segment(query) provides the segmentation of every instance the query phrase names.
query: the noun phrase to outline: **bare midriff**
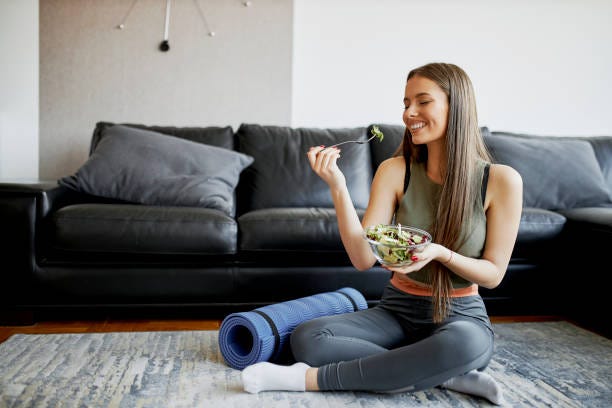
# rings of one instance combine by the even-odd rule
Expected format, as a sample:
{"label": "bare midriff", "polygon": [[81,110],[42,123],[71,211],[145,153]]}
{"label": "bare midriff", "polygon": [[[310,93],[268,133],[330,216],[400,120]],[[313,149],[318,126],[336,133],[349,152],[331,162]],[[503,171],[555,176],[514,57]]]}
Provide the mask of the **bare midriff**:
{"label": "bare midriff", "polygon": [[[416,296],[427,296],[431,297],[433,293],[431,286],[414,280],[407,277],[407,276],[394,273],[390,283],[399,290]],[[454,289],[451,292],[450,296],[454,298],[457,297],[473,296],[478,294],[478,284],[473,284],[467,287]]]}

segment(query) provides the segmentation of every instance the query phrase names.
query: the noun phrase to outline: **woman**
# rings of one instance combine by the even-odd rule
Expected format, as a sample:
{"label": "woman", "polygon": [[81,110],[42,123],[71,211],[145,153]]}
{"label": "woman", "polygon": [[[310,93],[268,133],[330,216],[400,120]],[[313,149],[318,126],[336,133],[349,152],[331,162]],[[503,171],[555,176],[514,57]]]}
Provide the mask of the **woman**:
{"label": "woman", "polygon": [[491,163],[479,130],[473,88],[470,80],[462,69],[452,64],[431,63],[409,72],[405,88],[403,121],[407,125],[403,143],[397,154],[380,165],[372,182],[369,204],[361,222],[353,205],[343,175],[337,166],[340,150],[336,148],[312,147],[307,154],[312,168],[329,186],[333,199],[343,244],[354,266],[362,271],[372,267],[377,262],[363,236],[363,226],[396,222],[430,231],[434,241],[424,248],[409,266],[388,268],[393,274],[379,304],[372,308],[349,314],[325,317],[308,321],[298,326],[291,336],[292,351],[298,362],[292,366],[280,366],[264,362],[246,368],[242,374],[245,390],[252,392],[267,390],[355,390],[381,392],[417,391],[437,386],[481,396],[499,404],[502,400],[501,390],[489,375],[482,372],[491,359],[494,334],[478,287],[495,288],[502,281],[516,240],[522,207],[522,179],[511,167]]}

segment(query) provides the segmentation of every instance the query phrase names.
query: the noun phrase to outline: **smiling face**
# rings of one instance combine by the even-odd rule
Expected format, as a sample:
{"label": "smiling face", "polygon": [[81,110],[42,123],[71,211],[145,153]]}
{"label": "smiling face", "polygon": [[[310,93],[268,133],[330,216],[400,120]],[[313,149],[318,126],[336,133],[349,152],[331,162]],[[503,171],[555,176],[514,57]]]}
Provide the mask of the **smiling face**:
{"label": "smiling face", "polygon": [[422,76],[417,75],[410,78],[407,82],[405,90],[404,104],[405,108],[403,116],[403,120],[412,135],[412,142],[415,144],[424,144],[436,141],[441,140],[446,136],[449,109],[448,96],[434,81]]}

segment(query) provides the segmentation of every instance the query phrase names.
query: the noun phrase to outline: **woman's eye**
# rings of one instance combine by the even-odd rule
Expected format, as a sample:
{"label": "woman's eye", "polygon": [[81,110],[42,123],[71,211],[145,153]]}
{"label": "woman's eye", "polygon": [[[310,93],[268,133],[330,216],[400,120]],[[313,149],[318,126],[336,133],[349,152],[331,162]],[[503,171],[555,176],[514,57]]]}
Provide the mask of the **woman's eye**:
{"label": "woman's eye", "polygon": [[431,102],[432,101],[422,101],[418,104],[423,105],[425,105]]}

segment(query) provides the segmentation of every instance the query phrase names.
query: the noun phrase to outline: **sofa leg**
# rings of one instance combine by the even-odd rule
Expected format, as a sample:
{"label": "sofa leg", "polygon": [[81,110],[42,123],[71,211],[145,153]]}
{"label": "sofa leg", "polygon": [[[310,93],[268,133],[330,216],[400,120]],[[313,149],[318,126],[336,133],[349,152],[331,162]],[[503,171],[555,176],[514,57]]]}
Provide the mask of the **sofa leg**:
{"label": "sofa leg", "polygon": [[27,326],[35,324],[34,312],[27,310],[21,310],[17,311],[13,310],[0,310],[0,325],[5,326]]}

